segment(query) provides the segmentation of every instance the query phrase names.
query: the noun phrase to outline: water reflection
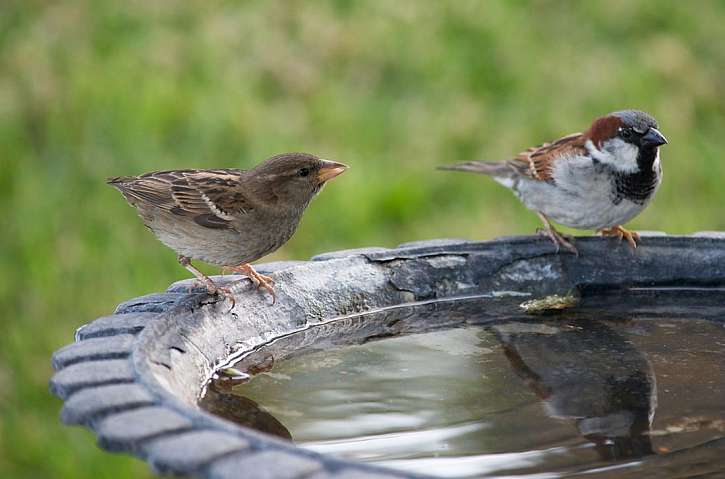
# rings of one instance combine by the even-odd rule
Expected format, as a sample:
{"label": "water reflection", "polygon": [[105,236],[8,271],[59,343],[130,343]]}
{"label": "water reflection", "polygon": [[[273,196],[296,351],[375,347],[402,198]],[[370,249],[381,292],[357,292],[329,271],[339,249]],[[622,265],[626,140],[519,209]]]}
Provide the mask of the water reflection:
{"label": "water reflection", "polygon": [[205,395],[199,403],[200,407],[215,415],[249,428],[288,440],[292,440],[292,435],[279,420],[259,406],[256,402],[249,398],[226,391],[212,386],[207,390]]}
{"label": "water reflection", "polygon": [[645,356],[623,337],[602,322],[583,319],[563,319],[553,323],[538,324],[534,327],[525,323],[511,323],[492,327],[503,346],[503,351],[515,372],[544,404],[546,413],[553,418],[575,422],[579,434],[594,444],[601,460],[617,460],[640,457],[654,454],[649,434],[656,405],[657,392],[653,370]]}
{"label": "water reflection", "polygon": [[[395,310],[353,318],[284,337],[238,362],[234,367],[255,377],[248,383],[229,390],[222,384],[212,385],[200,406],[224,418],[295,442],[315,451],[441,477],[559,477],[587,472],[592,477],[671,477],[666,471],[685,471],[702,466],[701,458],[721,453],[725,444],[725,421],[721,416],[725,390],[725,371],[712,365],[725,364],[725,327],[714,318],[725,318],[725,309],[713,303],[698,310],[697,303],[688,308],[679,300],[670,317],[662,300],[632,304],[618,303],[619,311],[636,311],[636,316],[608,311],[603,321],[596,310],[584,309],[548,316],[501,315],[501,311],[486,310],[476,301]],[[713,458],[706,471],[725,471]]]}

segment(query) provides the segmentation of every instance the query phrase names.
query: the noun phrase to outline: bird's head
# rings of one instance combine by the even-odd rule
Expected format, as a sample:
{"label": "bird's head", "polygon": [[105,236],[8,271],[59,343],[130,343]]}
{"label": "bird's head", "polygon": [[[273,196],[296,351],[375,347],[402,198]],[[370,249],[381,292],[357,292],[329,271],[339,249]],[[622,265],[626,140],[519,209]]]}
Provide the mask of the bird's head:
{"label": "bird's head", "polygon": [[254,179],[258,192],[265,196],[263,189],[275,198],[278,204],[293,206],[304,206],[318,193],[325,183],[344,172],[349,166],[336,162],[322,159],[314,155],[305,153],[285,153],[270,158],[247,173]]}
{"label": "bird's head", "polygon": [[666,139],[658,129],[658,124],[652,116],[639,110],[623,110],[608,114],[595,120],[585,135],[588,141],[587,145],[595,158],[618,171],[627,172],[635,172],[644,167],[650,167],[657,157],[658,147],[667,143]]}

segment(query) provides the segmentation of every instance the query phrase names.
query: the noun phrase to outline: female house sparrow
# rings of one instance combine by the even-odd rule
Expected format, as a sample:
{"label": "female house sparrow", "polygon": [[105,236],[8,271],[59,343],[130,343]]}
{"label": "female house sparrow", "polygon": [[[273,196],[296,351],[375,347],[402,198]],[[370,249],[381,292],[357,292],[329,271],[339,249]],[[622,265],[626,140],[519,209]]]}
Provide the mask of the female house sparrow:
{"label": "female house sparrow", "polygon": [[289,240],[295,231],[306,207],[326,182],[344,172],[348,166],[336,162],[324,160],[307,153],[288,153],[274,156],[250,170],[226,169],[203,170],[195,169],[153,172],[138,176],[108,178],[107,182],[121,192],[129,203],[136,208],[145,225],[153,231],[160,241],[178,253],[178,262],[204,283],[211,294],[221,292],[230,297],[229,289],[219,287],[191,264],[191,259],[196,259],[247,275],[257,287],[264,287],[275,298],[272,278],[256,272],[249,263],[276,250]]}
{"label": "female house sparrow", "polygon": [[473,161],[444,167],[440,169],[466,171],[490,175],[499,183],[513,190],[526,207],[537,212],[544,224],[544,232],[555,244],[558,250],[560,245],[578,254],[573,244],[553,227],[549,218],[564,225],[579,229],[595,229],[603,235],[625,238],[634,249],[639,239],[638,233],[626,230],[621,226],[639,214],[650,202],[661,182],[662,172],[659,157],[659,146],[668,142],[659,131],[656,120],[645,112],[634,110],[625,110],[611,113],[595,120],[586,132],[568,135],[558,140],[528,149],[512,159],[499,162]]}

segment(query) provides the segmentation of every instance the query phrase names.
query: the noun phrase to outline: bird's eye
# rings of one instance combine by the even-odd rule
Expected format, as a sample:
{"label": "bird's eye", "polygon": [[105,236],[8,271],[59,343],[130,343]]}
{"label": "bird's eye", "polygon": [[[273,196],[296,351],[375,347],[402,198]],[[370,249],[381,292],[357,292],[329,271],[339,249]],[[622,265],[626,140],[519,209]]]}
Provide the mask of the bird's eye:
{"label": "bird's eye", "polygon": [[620,129],[620,137],[626,141],[630,140],[633,138],[633,134],[632,130],[627,128],[622,128],[624,129]]}
{"label": "bird's eye", "polygon": [[305,167],[304,167],[298,170],[298,176],[303,177],[307,177],[310,173],[310,169]]}

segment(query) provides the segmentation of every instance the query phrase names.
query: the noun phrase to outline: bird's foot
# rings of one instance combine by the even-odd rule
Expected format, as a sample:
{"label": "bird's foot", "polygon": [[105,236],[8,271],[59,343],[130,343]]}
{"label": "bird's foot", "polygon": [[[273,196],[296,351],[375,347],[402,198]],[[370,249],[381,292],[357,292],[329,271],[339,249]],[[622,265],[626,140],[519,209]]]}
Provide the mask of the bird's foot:
{"label": "bird's foot", "polygon": [[620,242],[624,237],[632,248],[632,249],[636,249],[638,240],[640,242],[640,237],[638,233],[634,231],[630,231],[626,229],[619,225],[609,228],[603,228],[597,231],[602,237],[611,236],[616,237]]}
{"label": "bird's foot", "polygon": [[222,295],[231,302],[231,306],[229,310],[233,309],[236,303],[233,294],[229,288],[218,286],[208,277],[197,269],[191,264],[191,259],[182,255],[178,255],[178,262],[195,276],[196,280],[190,283],[189,288],[189,293],[195,288],[202,286],[206,287],[208,294],[213,295],[221,294]]}
{"label": "bird's foot", "polygon": [[177,259],[181,265],[195,276],[196,280],[190,283],[189,288],[189,293],[193,289],[203,285],[207,290],[209,294],[215,294],[218,288],[212,280],[192,265],[190,258],[182,255],[179,255]]}
{"label": "bird's foot", "polygon": [[547,237],[555,244],[557,254],[562,246],[569,251],[579,257],[578,249],[573,245],[574,238],[570,235],[561,233],[552,226],[545,226],[545,227],[537,229],[537,233]]}
{"label": "bird's foot", "polygon": [[231,305],[228,312],[232,310],[235,307],[236,303],[234,296],[230,288],[224,287],[218,287],[217,285],[216,289],[216,293],[209,293],[212,294],[216,294],[224,296],[224,297],[230,301]]}
{"label": "bird's foot", "polygon": [[228,311],[230,311],[235,307],[236,303],[234,296],[230,288],[219,286],[207,277],[207,281],[197,280],[192,281],[189,287],[189,291],[190,293],[193,289],[205,287],[209,295],[216,296],[222,296],[230,301],[231,305]]}
{"label": "bird's foot", "polygon": [[189,292],[197,288],[206,288],[208,294],[212,295],[216,295],[220,289],[213,280],[205,275],[203,275],[192,281],[189,286]]}
{"label": "bird's foot", "polygon": [[272,296],[272,304],[276,303],[276,295],[273,287],[274,285],[274,281],[272,277],[259,273],[249,264],[244,264],[229,269],[232,271],[241,273],[247,276],[257,288],[263,288]]}
{"label": "bird's foot", "polygon": [[544,224],[544,227],[537,230],[538,233],[545,235],[553,242],[556,248],[556,252],[559,253],[561,245],[562,246],[577,256],[579,256],[578,250],[573,243],[574,238],[572,236],[561,233],[554,228],[549,219],[544,213],[537,211],[537,214]]}

